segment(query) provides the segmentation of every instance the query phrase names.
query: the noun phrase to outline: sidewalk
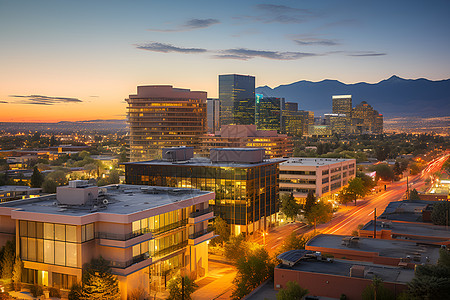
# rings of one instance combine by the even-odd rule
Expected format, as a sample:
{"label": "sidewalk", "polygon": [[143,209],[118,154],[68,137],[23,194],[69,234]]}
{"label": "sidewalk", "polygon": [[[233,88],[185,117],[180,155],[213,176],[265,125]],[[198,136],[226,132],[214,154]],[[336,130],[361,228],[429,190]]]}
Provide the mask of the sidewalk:
{"label": "sidewalk", "polygon": [[208,275],[204,278],[196,282],[199,287],[192,295],[192,299],[197,300],[227,299],[231,298],[231,294],[234,287],[233,282],[237,272],[234,266],[210,260],[209,263],[209,271]]}

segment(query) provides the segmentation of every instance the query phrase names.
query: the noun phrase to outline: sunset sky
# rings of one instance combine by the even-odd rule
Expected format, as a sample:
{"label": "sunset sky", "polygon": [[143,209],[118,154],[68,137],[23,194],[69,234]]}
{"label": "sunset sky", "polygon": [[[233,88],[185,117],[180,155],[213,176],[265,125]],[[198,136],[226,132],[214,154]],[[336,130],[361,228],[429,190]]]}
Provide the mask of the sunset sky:
{"label": "sunset sky", "polygon": [[325,79],[336,79],[346,83],[353,83],[362,81],[374,83],[387,78],[394,74],[406,78],[426,78],[434,80],[450,78],[450,39],[448,31],[450,27],[450,1],[383,1],[339,0],[267,1],[146,1],[0,0],[0,121],[41,121],[52,122],[64,120],[125,119],[125,97],[136,92],[136,85],[168,84],[176,87],[207,91],[209,97],[217,97],[217,74],[234,73],[255,75],[257,86],[263,85],[276,86],[302,80],[319,81]]}

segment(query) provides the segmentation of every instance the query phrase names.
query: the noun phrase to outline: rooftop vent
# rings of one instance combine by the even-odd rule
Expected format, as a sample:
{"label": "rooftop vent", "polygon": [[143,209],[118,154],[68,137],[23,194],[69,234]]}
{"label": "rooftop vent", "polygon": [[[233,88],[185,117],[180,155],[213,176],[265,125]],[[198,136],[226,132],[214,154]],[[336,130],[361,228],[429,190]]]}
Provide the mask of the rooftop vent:
{"label": "rooftop vent", "polygon": [[72,205],[84,205],[87,201],[92,201],[98,198],[99,188],[96,186],[89,185],[86,180],[76,180],[74,181],[70,181],[68,186],[57,187],[56,197],[57,195],[57,200],[59,204]]}
{"label": "rooftop vent", "polygon": [[162,152],[162,156],[163,160],[166,160],[174,162],[191,160],[189,159],[193,158],[194,152],[194,148],[192,147],[173,147],[171,148],[163,148]]}
{"label": "rooftop vent", "polygon": [[265,149],[261,148],[214,148],[210,150],[210,157],[212,162],[219,163],[250,163],[259,163],[263,161],[265,154]]}

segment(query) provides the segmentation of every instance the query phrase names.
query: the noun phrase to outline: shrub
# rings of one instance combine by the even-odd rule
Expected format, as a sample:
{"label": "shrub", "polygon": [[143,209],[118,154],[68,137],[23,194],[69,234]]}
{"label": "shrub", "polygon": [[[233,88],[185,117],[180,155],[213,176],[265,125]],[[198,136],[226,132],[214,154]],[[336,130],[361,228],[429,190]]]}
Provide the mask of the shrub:
{"label": "shrub", "polygon": [[58,289],[51,287],[47,290],[49,290],[49,295],[50,297],[61,298],[61,295],[59,289]]}
{"label": "shrub", "polygon": [[33,296],[34,297],[38,297],[42,295],[43,295],[43,290],[42,286],[35,284],[30,287],[30,291]]}

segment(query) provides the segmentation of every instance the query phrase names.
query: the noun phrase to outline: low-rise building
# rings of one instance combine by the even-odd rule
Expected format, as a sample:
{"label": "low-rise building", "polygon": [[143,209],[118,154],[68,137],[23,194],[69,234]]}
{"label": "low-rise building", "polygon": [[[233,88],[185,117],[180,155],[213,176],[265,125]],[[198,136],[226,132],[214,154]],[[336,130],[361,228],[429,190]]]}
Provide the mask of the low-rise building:
{"label": "low-rise building", "polygon": [[293,196],[301,202],[306,198],[308,193],[312,191],[316,197],[331,198],[343,188],[347,184],[349,180],[355,177],[356,171],[356,159],[313,158],[296,158],[289,158],[287,161],[280,164],[280,193],[293,193]]}
{"label": "low-rise building", "polygon": [[0,186],[0,202],[4,202],[13,200],[24,199],[28,198],[37,197],[40,193],[42,189],[40,188],[32,188],[28,186],[16,186],[12,185],[14,186]]}
{"label": "low-rise building", "polygon": [[164,290],[168,281],[182,271],[195,279],[205,276],[208,270],[207,241],[213,237],[213,232],[207,226],[208,220],[214,217],[209,207],[209,201],[214,200],[214,193],[191,189],[180,189],[144,186],[122,185],[112,185],[100,188],[88,184],[82,180],[70,182],[68,186],[58,188],[56,194],[31,199],[11,201],[0,204],[0,243],[4,244],[7,239],[15,240],[17,254],[24,262],[23,282],[65,289],[70,289],[71,285],[81,281],[83,272],[82,266],[101,255],[108,262],[113,274],[117,275],[122,299],[127,299],[127,295],[136,289],[144,290],[148,296],[151,292]]}
{"label": "low-rise building", "polygon": [[361,299],[364,289],[371,284],[375,276],[383,280],[383,286],[392,291],[395,296],[399,295],[403,291],[407,289],[407,283],[414,278],[414,270],[363,262],[355,262],[337,259],[323,259],[320,254],[303,250],[306,252],[302,258],[298,259],[295,252],[290,251],[279,256],[285,255],[295,258],[278,265],[274,270],[274,283],[276,291],[286,287],[289,281],[297,282],[303,288],[308,289],[308,295],[319,297],[327,297],[335,299],[342,299],[342,295],[346,295],[346,299]]}
{"label": "low-rise building", "polygon": [[221,129],[214,134],[209,134],[205,135],[200,138],[200,146],[199,155],[205,157],[209,157],[209,152],[211,148],[264,148],[268,158],[287,157],[292,155],[293,151],[293,144],[291,138],[285,134],[278,134],[276,130],[257,130],[256,125],[224,125]]}
{"label": "low-rise building", "polygon": [[335,258],[371,262],[371,263],[392,266],[401,266],[407,268],[413,268],[417,265],[422,264],[436,264],[439,257],[439,248],[435,245],[428,245],[421,243],[414,243],[407,241],[378,239],[338,235],[321,234],[311,239],[305,246],[305,250],[317,251],[326,254],[331,255]]}

